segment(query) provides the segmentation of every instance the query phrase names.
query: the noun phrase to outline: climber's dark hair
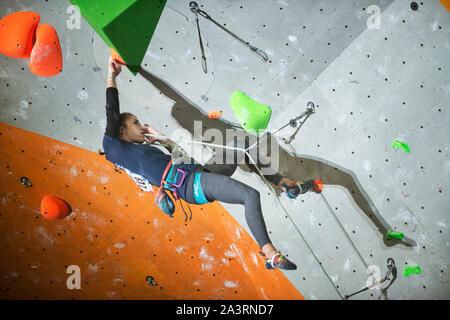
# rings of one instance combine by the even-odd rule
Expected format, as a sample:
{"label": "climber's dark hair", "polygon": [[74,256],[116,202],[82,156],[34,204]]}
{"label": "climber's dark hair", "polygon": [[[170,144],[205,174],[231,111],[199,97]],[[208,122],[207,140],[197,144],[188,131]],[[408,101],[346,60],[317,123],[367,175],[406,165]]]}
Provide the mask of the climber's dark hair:
{"label": "climber's dark hair", "polygon": [[120,128],[122,125],[126,126],[126,120],[132,116],[134,115],[132,113],[124,112],[120,114]]}

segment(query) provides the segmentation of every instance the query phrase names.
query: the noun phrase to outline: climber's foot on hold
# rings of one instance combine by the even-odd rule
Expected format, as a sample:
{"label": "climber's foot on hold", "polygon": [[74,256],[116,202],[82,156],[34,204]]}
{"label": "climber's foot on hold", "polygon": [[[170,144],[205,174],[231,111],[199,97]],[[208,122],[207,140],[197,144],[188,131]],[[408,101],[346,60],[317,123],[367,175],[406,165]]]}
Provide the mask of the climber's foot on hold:
{"label": "climber's foot on hold", "polygon": [[312,180],[307,180],[306,182],[302,182],[299,184],[300,190],[300,194],[303,194],[312,189],[313,189],[314,185],[314,181]]}
{"label": "climber's foot on hold", "polygon": [[296,270],[297,266],[293,263],[288,260],[285,256],[278,251],[277,250],[275,254],[274,254],[269,258],[265,260],[265,264],[267,269],[270,270],[277,268],[285,270]]}
{"label": "climber's foot on hold", "polygon": [[303,194],[309,191],[314,188],[314,182],[313,180],[309,180],[305,181],[307,182],[290,180],[286,178],[282,178],[279,183],[278,185],[282,190],[286,192],[289,198],[294,199],[300,194]]}

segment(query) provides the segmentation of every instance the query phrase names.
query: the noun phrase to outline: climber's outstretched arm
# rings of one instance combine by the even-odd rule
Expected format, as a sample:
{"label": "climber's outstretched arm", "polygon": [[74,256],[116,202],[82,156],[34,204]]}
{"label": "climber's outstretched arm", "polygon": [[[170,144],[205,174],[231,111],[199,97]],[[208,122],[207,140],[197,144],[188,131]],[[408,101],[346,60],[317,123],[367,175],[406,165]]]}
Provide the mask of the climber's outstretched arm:
{"label": "climber's outstretched arm", "polygon": [[107,123],[106,130],[105,134],[111,137],[119,136],[120,132],[120,110],[119,105],[118,92],[117,88],[111,87],[106,88],[106,107],[105,105],[106,111]]}
{"label": "climber's outstretched arm", "polygon": [[119,136],[120,132],[120,111],[119,104],[118,91],[115,80],[116,76],[120,73],[121,69],[119,65],[119,67],[113,62],[111,56],[109,59],[109,65],[107,85],[106,94],[106,109],[107,123],[106,130],[105,134],[111,137]]}

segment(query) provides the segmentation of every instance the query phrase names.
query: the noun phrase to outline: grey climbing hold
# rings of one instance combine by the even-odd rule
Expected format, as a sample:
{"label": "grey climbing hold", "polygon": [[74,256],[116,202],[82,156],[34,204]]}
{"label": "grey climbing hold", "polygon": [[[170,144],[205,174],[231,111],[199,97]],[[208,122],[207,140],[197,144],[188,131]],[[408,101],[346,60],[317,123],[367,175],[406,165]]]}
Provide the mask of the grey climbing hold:
{"label": "grey climbing hold", "polygon": [[156,286],[158,285],[155,280],[152,276],[147,276],[146,279],[147,283],[151,286]]}
{"label": "grey climbing hold", "polygon": [[29,181],[27,177],[21,177],[21,182],[23,186],[27,188],[27,187],[31,187],[32,185],[30,181]]}

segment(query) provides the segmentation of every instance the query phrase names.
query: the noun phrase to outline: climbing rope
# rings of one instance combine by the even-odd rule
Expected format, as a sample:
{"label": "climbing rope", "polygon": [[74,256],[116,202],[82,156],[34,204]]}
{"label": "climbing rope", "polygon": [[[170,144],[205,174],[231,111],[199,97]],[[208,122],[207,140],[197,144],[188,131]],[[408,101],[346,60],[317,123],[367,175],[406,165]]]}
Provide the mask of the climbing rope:
{"label": "climbing rope", "polygon": [[364,265],[366,267],[366,271],[368,268],[368,264],[367,264],[357,248],[356,247],[354,243],[351,239],[348,234],[345,230],[341,223],[326,199],[322,193],[320,193],[321,196],[324,201],[325,202],[336,221],[352,246],[354,250],[357,254],[361,261]]}
{"label": "climbing rope", "polygon": [[[319,266],[330,282],[342,300],[344,298],[332,280],[328,273],[322,265],[322,264],[310,246],[301,232],[296,225],[288,212],[284,207],[278,196],[275,196],[275,197],[278,202],[293,226],[304,242],[311,253],[315,259],[319,264]],[[262,179],[265,183],[274,193],[276,195],[276,190],[274,190],[270,183],[267,181],[259,168],[250,155],[246,152],[247,155],[259,172]]]}
{"label": "climbing rope", "polygon": [[[294,222],[287,210],[286,210],[278,197],[275,197],[279,203],[297,232],[300,236],[315,259],[319,264],[320,267],[342,300],[344,298],[336,286],[327,272],[324,268],[316,255],[306,240],[303,235]],[[206,143],[202,141],[191,140],[191,142],[208,146],[212,146],[227,149],[231,149],[235,150],[242,151],[249,157],[250,161],[254,164],[266,185],[272,190],[275,195],[276,191],[272,186],[265,178],[257,164],[250,155],[248,151],[251,148],[255,145],[250,146],[250,147],[245,149],[234,147],[219,145],[218,144]],[[175,142],[177,141],[182,142],[186,140],[182,139],[173,139],[169,137],[162,135],[149,134],[145,134],[146,136],[150,136],[158,138],[169,139]]]}
{"label": "climbing rope", "polygon": [[[241,151],[246,154],[257,170],[264,182],[275,195],[275,197],[297,232],[300,236],[326,276],[342,300],[344,298],[316,255],[297,226],[277,195],[277,191],[272,186],[265,178],[257,164],[250,155],[248,151],[256,145],[260,143],[260,141],[257,142],[245,149],[241,148],[203,142],[204,141],[191,140],[192,143],[208,146]],[[315,107],[312,102],[308,102],[307,111],[303,112],[300,116],[290,120],[288,124],[275,131],[272,135],[280,131],[289,125],[294,128],[297,124],[295,123],[300,120],[303,116],[307,116],[305,119],[286,143],[293,147],[290,143],[295,137],[300,128],[310,115],[315,112]],[[320,193],[321,197],[324,201],[338,224],[342,231],[345,235],[359,258],[367,270],[368,269],[368,265],[342,225],[323,194]],[[173,139],[163,135],[145,134],[145,135],[159,138],[170,139],[173,141],[187,141],[184,139]],[[183,155],[187,155],[185,151],[180,147],[179,151],[183,152]],[[174,146],[174,144],[159,144],[165,146]],[[373,284],[376,279],[373,278]],[[379,287],[377,291],[380,291]]]}

